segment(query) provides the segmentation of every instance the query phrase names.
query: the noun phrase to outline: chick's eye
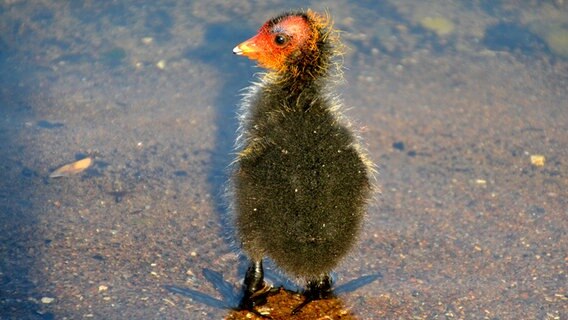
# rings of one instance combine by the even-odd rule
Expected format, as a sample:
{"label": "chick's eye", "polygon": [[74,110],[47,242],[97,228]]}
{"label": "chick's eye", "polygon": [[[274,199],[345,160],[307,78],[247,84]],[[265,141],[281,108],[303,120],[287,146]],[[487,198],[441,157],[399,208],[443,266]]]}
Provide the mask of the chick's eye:
{"label": "chick's eye", "polygon": [[288,37],[285,35],[281,34],[277,34],[274,39],[275,43],[280,46],[281,46],[287,43],[288,41]]}

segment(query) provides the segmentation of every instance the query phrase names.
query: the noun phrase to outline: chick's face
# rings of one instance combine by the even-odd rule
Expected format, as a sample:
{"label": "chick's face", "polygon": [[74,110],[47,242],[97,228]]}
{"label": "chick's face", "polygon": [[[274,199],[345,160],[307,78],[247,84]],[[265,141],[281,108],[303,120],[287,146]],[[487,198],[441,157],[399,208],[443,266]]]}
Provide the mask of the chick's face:
{"label": "chick's face", "polygon": [[303,50],[308,50],[313,49],[313,32],[305,18],[301,16],[288,16],[279,21],[268,21],[261,27],[256,35],[240,44],[232,50],[236,55],[243,55],[258,62],[259,66],[268,69],[281,72],[287,70],[287,65],[300,56]]}

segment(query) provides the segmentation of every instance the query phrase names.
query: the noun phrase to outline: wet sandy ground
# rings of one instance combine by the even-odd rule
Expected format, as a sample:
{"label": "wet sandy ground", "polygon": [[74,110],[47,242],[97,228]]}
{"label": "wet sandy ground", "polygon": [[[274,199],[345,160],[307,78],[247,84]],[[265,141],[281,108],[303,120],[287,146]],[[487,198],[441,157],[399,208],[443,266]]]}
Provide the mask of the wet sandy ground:
{"label": "wet sandy ground", "polygon": [[[11,0],[0,5],[0,319],[214,319],[247,317],[226,309],[236,304],[238,289],[246,264],[233,241],[222,194],[231,153],[239,88],[245,87],[257,70],[249,62],[231,55],[232,46],[251,35],[267,17],[291,7],[306,7],[299,3],[229,6],[220,1],[206,4],[166,1],[158,5],[151,2],[60,3],[55,1],[24,2]],[[359,245],[336,271],[338,299],[310,304],[301,314],[301,319],[441,319],[565,319],[568,315],[567,269],[568,159],[568,64],[565,55],[538,37],[538,21],[566,24],[567,10],[565,2],[504,1],[496,6],[482,0],[475,5],[459,2],[433,2],[426,4],[403,1],[372,6],[332,2],[314,7],[330,9],[349,49],[345,56],[345,83],[340,87],[346,106],[379,170],[377,183],[382,191],[370,207]],[[96,155],[94,167],[69,178],[48,179],[53,169],[90,154]],[[276,318],[302,301],[300,296],[281,291],[262,310]],[[455,24],[449,33],[420,23],[428,16],[442,16]],[[294,285],[270,265],[267,278],[292,290]],[[501,21],[508,21],[504,31],[487,32]],[[544,155],[544,165],[530,163],[533,155]]]}

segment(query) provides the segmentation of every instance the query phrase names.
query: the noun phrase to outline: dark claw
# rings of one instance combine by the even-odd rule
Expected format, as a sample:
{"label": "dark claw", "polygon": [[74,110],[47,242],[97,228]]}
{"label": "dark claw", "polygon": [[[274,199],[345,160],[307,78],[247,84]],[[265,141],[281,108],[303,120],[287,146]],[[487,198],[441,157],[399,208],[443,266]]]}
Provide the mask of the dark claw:
{"label": "dark claw", "polygon": [[259,306],[264,304],[267,302],[267,298],[271,292],[271,287],[266,285],[261,289],[252,293],[245,290],[245,294],[241,300],[238,309],[241,310],[246,310],[253,311],[254,306]]}

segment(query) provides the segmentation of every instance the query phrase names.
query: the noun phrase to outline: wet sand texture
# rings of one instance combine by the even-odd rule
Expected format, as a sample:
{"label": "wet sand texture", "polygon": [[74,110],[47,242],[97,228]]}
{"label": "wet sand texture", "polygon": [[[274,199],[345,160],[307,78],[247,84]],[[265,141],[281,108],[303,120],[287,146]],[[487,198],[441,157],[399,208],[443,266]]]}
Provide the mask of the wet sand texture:
{"label": "wet sand texture", "polygon": [[[226,309],[234,306],[246,265],[233,239],[229,216],[222,195],[232,154],[239,92],[259,70],[230,53],[235,44],[251,36],[264,20],[286,8],[307,6],[301,2],[267,4],[181,1],[143,2],[21,1],[13,0],[0,3],[0,297],[0,319],[236,319],[247,316]],[[338,293],[338,299],[310,304],[297,319],[563,319],[567,318],[566,264],[568,197],[568,62],[565,49],[567,6],[563,1],[421,2],[407,0],[353,3],[334,1],[313,6],[318,11],[328,7],[349,49],[345,56],[345,83],[339,86],[347,109],[379,170],[377,181],[381,191],[369,208],[360,242],[335,273],[337,287],[376,274],[376,279]],[[278,318],[302,300],[299,296],[282,290],[260,310]],[[93,164],[80,173],[55,179],[48,177],[56,168],[93,155]],[[291,290],[298,288],[268,262],[268,279]],[[218,274],[213,282],[204,275]],[[176,293],[172,287],[190,290]]]}

